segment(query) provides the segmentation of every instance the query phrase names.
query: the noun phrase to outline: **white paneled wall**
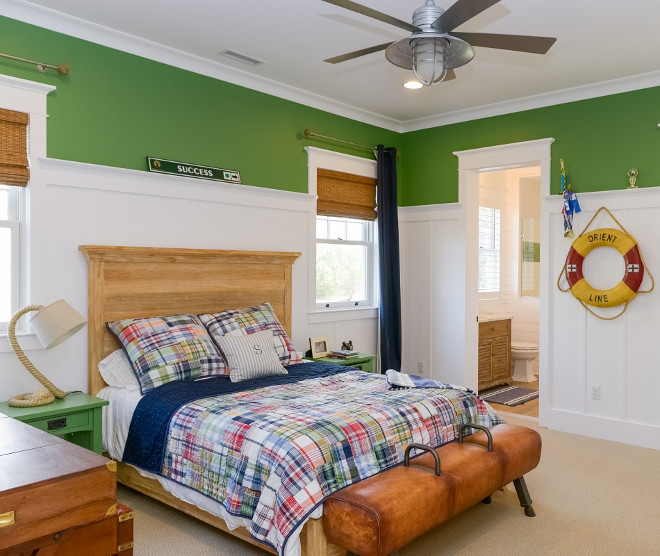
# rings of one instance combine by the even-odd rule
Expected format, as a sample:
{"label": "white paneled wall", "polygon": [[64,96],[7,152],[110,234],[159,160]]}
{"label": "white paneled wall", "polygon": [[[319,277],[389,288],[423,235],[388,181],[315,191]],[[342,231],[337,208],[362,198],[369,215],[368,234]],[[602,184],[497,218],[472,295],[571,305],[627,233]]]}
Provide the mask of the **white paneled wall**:
{"label": "white paneled wall", "polygon": [[[542,231],[542,255],[545,259],[541,291],[546,297],[547,314],[541,314],[541,361],[547,362],[540,375],[540,421],[542,426],[574,433],[660,449],[660,371],[660,341],[660,292],[656,289],[633,299],[623,316],[611,321],[601,320],[588,313],[570,293],[563,293],[555,286],[572,240],[564,238],[561,197],[544,195],[541,202],[542,219],[548,227]],[[428,364],[427,376],[439,380],[465,384],[470,375],[466,362],[466,318],[465,284],[469,282],[465,272],[464,206],[455,204],[400,209],[404,334],[404,369],[414,373],[419,360]],[[582,211],[574,220],[576,235],[582,231],[599,207],[607,206],[639,244],[647,267],[656,278],[660,275],[660,245],[657,241],[657,223],[660,219],[660,188],[646,188],[633,191],[626,190],[578,195]],[[603,274],[611,263],[608,249],[592,251],[594,272]],[[591,228],[611,227],[615,224],[602,214]],[[601,399],[592,399],[592,386],[600,386]],[[518,320],[522,320],[525,310],[523,299],[517,310]],[[648,274],[640,289],[649,289],[652,283]],[[610,316],[615,309],[602,311],[603,316]]]}
{"label": "white paneled wall", "polygon": [[[660,299],[657,289],[647,294],[638,294],[631,302],[623,315],[613,320],[602,320],[588,313],[570,293],[561,293],[555,285],[571,242],[563,236],[563,221],[555,200],[545,199],[543,205],[549,217],[550,298],[550,340],[547,348],[550,371],[545,381],[546,396],[542,403],[547,405],[545,422],[550,427],[603,438],[660,448],[660,405],[657,400],[660,389],[660,351],[657,332],[660,328]],[[574,218],[574,229],[579,235],[601,206],[607,207],[615,217],[638,242],[648,270],[656,278],[660,272],[660,246],[657,241],[657,223],[660,218],[660,187],[597,193],[578,194],[582,212]],[[613,249],[596,249],[588,255],[584,267],[591,266],[594,279],[623,272],[622,258],[617,254],[612,260]],[[589,229],[619,227],[605,212],[601,212]],[[621,311],[622,307],[593,310],[601,316],[609,317]],[[648,272],[639,291],[650,289],[653,284]],[[591,392],[594,386],[600,387],[600,399],[594,399]],[[616,285],[617,278],[608,287]]]}
{"label": "white paneled wall", "polygon": [[465,287],[465,236],[463,232],[464,225],[461,206],[452,204],[399,209],[401,248],[403,351],[402,371],[450,383],[465,384]]}
{"label": "white paneled wall", "polygon": [[[292,338],[297,350],[306,351],[309,347],[309,336],[329,336],[332,349],[348,338],[362,351],[376,353],[377,320],[375,311],[324,315],[323,322],[310,324],[309,302],[310,258],[310,238],[315,236],[314,219],[316,208],[314,195],[105,167],[41,158],[32,162],[32,177],[29,188],[30,208],[30,302],[46,304],[63,297],[84,315],[87,311],[87,264],[77,248],[82,244],[91,244],[253,250],[297,251],[302,253],[293,266]],[[87,390],[87,335],[85,330],[45,353],[31,334],[23,335],[19,341],[31,360],[51,381],[64,390]],[[19,363],[6,343],[0,346],[0,400],[33,390],[40,386]]]}

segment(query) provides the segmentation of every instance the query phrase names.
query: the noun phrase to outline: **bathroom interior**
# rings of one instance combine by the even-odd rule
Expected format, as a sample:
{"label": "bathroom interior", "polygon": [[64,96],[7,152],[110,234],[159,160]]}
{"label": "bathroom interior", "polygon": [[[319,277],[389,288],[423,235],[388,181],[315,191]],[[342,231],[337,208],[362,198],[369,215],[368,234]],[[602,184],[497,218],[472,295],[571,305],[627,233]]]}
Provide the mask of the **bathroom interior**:
{"label": "bathroom interior", "polygon": [[541,193],[540,166],[480,172],[479,181],[480,231],[479,290],[479,320],[511,319],[511,375],[513,383],[534,383],[516,385],[531,388],[538,388],[539,356],[540,233]]}

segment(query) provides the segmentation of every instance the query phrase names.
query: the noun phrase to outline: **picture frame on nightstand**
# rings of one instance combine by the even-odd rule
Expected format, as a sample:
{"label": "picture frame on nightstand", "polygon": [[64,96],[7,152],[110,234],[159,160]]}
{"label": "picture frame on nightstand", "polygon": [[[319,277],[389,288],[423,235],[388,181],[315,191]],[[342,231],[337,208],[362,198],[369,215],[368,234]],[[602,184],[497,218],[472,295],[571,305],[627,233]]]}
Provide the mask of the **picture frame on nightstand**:
{"label": "picture frame on nightstand", "polygon": [[327,356],[330,352],[328,338],[326,337],[310,337],[310,347],[312,359],[316,359]]}

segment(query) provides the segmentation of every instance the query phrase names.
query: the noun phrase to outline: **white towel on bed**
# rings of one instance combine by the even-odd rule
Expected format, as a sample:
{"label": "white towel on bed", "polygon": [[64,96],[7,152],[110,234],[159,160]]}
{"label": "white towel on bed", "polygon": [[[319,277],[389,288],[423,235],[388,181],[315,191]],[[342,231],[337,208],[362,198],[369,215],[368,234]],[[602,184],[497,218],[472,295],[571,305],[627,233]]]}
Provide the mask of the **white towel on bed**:
{"label": "white towel on bed", "polygon": [[467,392],[474,393],[473,391],[465,387],[447,383],[443,383],[430,379],[411,374],[402,373],[393,369],[386,370],[386,379],[390,390],[414,388],[439,388],[461,390]]}

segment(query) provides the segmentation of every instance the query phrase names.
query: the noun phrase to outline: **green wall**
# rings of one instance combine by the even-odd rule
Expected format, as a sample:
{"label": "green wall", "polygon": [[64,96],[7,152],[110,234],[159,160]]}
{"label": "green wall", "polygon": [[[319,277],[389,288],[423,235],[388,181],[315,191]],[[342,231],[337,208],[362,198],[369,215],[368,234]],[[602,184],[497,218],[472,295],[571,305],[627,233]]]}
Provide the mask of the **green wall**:
{"label": "green wall", "polygon": [[42,75],[34,66],[0,58],[0,73],[33,81],[39,81],[57,86],[57,90],[48,96],[48,157],[146,171],[146,156],[152,156],[241,171],[242,182],[249,185],[300,192],[307,192],[307,155],[303,147],[310,145],[364,157],[370,156],[367,151],[303,137],[303,129],[309,128],[324,135],[341,138],[360,144],[396,146],[401,137],[396,133],[221,81],[0,16],[0,52],[57,65],[63,62],[70,66],[70,74],[61,77],[54,69]]}
{"label": "green wall", "polygon": [[439,127],[404,134],[402,148],[405,155],[400,178],[405,185],[400,192],[399,203],[406,206],[453,202],[458,201],[458,160],[453,152],[495,145],[552,137],[552,193],[560,193],[560,159],[564,160],[567,179],[576,193],[626,188],[628,184],[627,171],[633,166],[639,170],[638,187],[660,186],[660,87],[646,89]]}
{"label": "green wall", "polygon": [[628,168],[639,168],[638,187],[660,185],[659,132],[660,87],[647,89],[400,134],[187,71],[0,16],[0,51],[26,58],[56,64],[66,62],[72,71],[63,77],[53,70],[43,75],[32,66],[0,58],[0,73],[58,86],[48,99],[48,157],[146,171],[146,156],[152,156],[238,170],[244,184],[300,192],[307,192],[307,144],[368,158],[370,153],[337,143],[303,137],[304,128],[361,144],[399,147],[399,205],[410,206],[458,201],[457,151],[514,142],[552,137],[552,193],[559,193],[559,159],[564,158],[568,180],[576,193],[626,188]]}

